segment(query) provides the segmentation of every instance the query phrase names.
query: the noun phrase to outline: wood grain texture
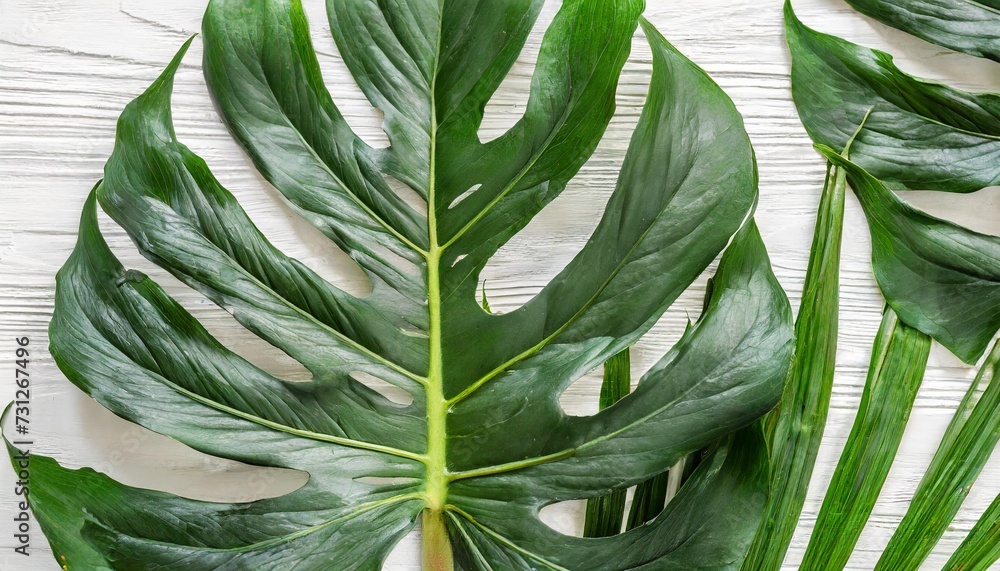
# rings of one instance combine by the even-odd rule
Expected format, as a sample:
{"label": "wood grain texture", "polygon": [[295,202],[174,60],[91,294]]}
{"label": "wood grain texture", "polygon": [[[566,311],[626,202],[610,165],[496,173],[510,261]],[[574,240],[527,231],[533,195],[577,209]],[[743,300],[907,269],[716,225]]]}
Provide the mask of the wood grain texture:
{"label": "wood grain texture", "polygon": [[[125,104],[149,85],[186,37],[198,31],[205,0],[0,0],[0,276],[0,398],[13,399],[14,337],[31,337],[33,395],[32,427],[38,450],[72,466],[90,465],[129,484],[166,490],[199,499],[241,501],[284,493],[302,483],[302,474],[264,470],[204,456],[171,440],[125,423],[89,400],[64,379],[44,349],[53,300],[54,274],[73,246],[81,206],[112,148],[116,117]],[[757,151],[762,181],[758,220],[778,277],[797,306],[824,168],[799,123],[789,94],[788,59],[781,28],[781,0],[647,0],[647,15],[684,53],[707,70],[738,104]],[[609,194],[643,102],[651,61],[640,36],[620,87],[618,113],[601,148],[568,189],[490,263],[485,274],[491,306],[502,312],[522,304],[565,265],[593,228]],[[252,169],[215,114],[200,71],[200,45],[198,41],[178,74],[174,110],[179,138],[205,158],[223,183],[240,199],[253,220],[276,245],[348,291],[362,292],[365,281],[342,255],[287,207]],[[854,197],[848,203],[842,280],[841,345],[830,419],[806,510],[785,566],[796,569],[824,490],[854,417],[882,303],[870,272],[867,230]],[[943,431],[975,371],[936,346],[896,463],[849,569],[871,569],[901,516]],[[896,54],[903,69],[973,90],[1000,87],[1000,65],[950,53],[880,25],[853,12],[841,0],[797,0],[796,9],[807,24]],[[139,256],[119,227],[103,219],[109,243],[125,264],[150,274],[231,348],[270,371],[293,378],[304,373],[301,367],[239,327],[228,315]],[[369,141],[384,140],[379,117],[366,102],[337,55],[320,0],[306,0],[325,77],[349,122]],[[483,137],[492,138],[514,123],[522,110],[542,29],[559,4],[551,0],[516,67],[488,108]],[[1000,233],[1000,190],[990,189],[967,197],[912,193],[905,196],[921,207],[986,232]],[[57,570],[40,532],[33,528],[31,557],[13,554],[14,475],[5,462],[0,469],[0,570]],[[1000,455],[989,464],[955,522],[924,568],[938,570],[1000,488]],[[679,337],[686,319],[698,315],[704,286],[703,279],[677,303],[639,346],[632,361],[639,370],[649,366]],[[562,399],[566,408],[580,415],[596,411],[599,370],[574,385]],[[393,552],[387,570],[416,571],[418,543],[411,535]],[[547,511],[560,527],[579,528],[579,504]]]}

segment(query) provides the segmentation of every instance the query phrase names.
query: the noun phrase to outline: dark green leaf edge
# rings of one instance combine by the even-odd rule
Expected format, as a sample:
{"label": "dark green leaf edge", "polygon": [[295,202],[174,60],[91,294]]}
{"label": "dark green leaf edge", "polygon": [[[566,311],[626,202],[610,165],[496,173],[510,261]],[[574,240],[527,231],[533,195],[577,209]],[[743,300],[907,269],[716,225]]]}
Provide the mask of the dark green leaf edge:
{"label": "dark green leaf edge", "polygon": [[976,232],[929,215],[908,205],[871,174],[829,147],[817,145],[819,152],[846,172],[848,180],[865,213],[872,236],[872,260],[875,277],[887,302],[905,323],[932,337],[967,363],[975,363],[982,355],[1000,327],[1000,238]]}
{"label": "dark green leaf edge", "polygon": [[846,0],[849,4],[857,10],[883,23],[935,44],[967,54],[1000,62],[1000,3],[991,6],[987,0]]}
{"label": "dark green leaf edge", "polygon": [[1000,96],[988,93],[970,93],[908,75],[896,67],[890,54],[860,46],[807,27],[795,15],[790,0],[785,1],[786,38],[792,54],[792,84],[793,98],[804,126],[815,143],[841,150],[863,122],[865,126],[852,146],[851,159],[893,188],[969,192],[1000,184]]}

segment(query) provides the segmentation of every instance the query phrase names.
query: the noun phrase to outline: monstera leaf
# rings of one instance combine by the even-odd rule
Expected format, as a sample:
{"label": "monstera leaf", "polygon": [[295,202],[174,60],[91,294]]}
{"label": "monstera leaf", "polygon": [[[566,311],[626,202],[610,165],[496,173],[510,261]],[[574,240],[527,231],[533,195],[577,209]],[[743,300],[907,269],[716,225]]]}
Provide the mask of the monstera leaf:
{"label": "monstera leaf", "polygon": [[[212,0],[204,22],[205,75],[223,118],[264,176],[305,219],[352,257],[372,281],[370,296],[349,296],[270,244],[202,160],[177,140],[171,121],[170,94],[183,49],[158,80],[123,112],[104,178],[85,204],[77,247],[58,276],[50,349],[66,377],[115,414],[211,455],[254,465],[306,471],[309,482],[285,496],[238,504],[204,502],[125,486],[89,469],[67,470],[50,458],[33,457],[31,505],[61,562],[71,569],[283,570],[377,569],[400,538],[422,521],[425,569],[720,569],[738,567],[760,516],[767,489],[766,449],[757,419],[774,406],[780,393],[791,349],[790,310],[750,216],[758,184],[753,153],[736,108],[716,85],[643,20],[654,63],[649,95],[614,192],[596,231],[572,262],[524,306],[505,314],[489,314],[476,299],[480,273],[491,256],[560,192],[592,153],[614,112],[615,90],[644,6],[636,0],[566,0],[545,36],[523,118],[505,135],[484,144],[477,136],[486,103],[514,62],[541,7],[541,0],[473,2],[331,0],[328,13],[340,52],[368,99],[384,113],[389,148],[373,148],[353,134],[325,88],[298,0]],[[677,345],[639,381],[635,392],[593,417],[572,417],[561,410],[558,397],[574,380],[634,343],[724,249],[705,311]],[[313,374],[305,383],[277,379],[221,345],[150,278],[116,261],[97,227],[97,202],[124,228],[144,255],[231,313],[243,326],[300,362]],[[563,536],[539,520],[539,509],[554,502],[599,496],[653,478],[684,455],[708,446],[711,452],[678,495],[654,521],[621,535],[597,540]],[[412,404],[395,404],[362,382],[370,375],[411,393]],[[406,184],[428,204],[420,213],[391,190],[389,178]]]}
{"label": "monstera leaf", "polygon": [[872,238],[872,263],[875,277],[890,306],[911,326],[930,335],[966,361],[974,363],[987,349],[1000,325],[1000,238],[979,233],[919,211],[901,200],[881,182],[828,147],[819,146],[818,150],[830,161],[844,169],[867,218]]}

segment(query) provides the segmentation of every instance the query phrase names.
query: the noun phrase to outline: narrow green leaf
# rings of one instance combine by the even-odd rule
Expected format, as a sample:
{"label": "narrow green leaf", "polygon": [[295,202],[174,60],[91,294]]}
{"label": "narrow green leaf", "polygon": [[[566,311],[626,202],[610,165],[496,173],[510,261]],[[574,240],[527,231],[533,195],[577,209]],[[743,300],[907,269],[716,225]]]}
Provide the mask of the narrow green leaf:
{"label": "narrow green leaf", "polygon": [[670,472],[666,471],[640,484],[636,487],[626,526],[627,531],[633,529],[650,521],[662,512],[666,503],[668,485]]}
{"label": "narrow green leaf", "polygon": [[893,64],[891,55],[809,29],[795,15],[789,0],[785,6],[785,30],[792,57],[792,88],[794,101],[806,130],[815,142],[841,151],[870,112],[866,127],[853,142],[851,158],[879,179],[894,187],[955,192],[969,192],[1000,183],[1000,95],[965,92],[905,74]]}
{"label": "narrow green leaf", "polygon": [[779,570],[798,522],[827,418],[834,374],[838,332],[839,276],[846,185],[844,171],[832,165],[828,168],[819,208],[800,309],[795,325],[796,347],[779,407],[773,414],[771,434],[771,487],[764,518],[742,568],[748,571]]}
{"label": "narrow green leaf", "polygon": [[996,0],[846,0],[849,4],[859,11],[884,23],[936,44],[979,57],[1000,61],[1000,3]]}
{"label": "narrow green leaf", "polygon": [[624,515],[626,500],[626,490],[616,490],[610,494],[596,498],[592,498],[587,501],[587,505],[583,537],[607,537],[620,534]]}
{"label": "narrow green leaf", "polygon": [[983,514],[966,538],[945,565],[942,571],[988,571],[996,561],[1000,560],[1000,496],[998,496]]}
{"label": "narrow green leaf", "polygon": [[902,322],[891,309],[887,308],[884,313],[881,326],[875,340],[867,380],[854,424],[828,489],[800,569],[820,571],[840,570],[844,568],[877,500],[899,446],[915,398],[923,377],[931,345],[930,338]]}
{"label": "narrow green leaf", "polygon": [[486,292],[486,285],[484,280],[481,291],[481,305],[484,310],[488,313],[492,313]]}
{"label": "narrow green leaf", "polygon": [[606,361],[604,367],[603,381],[599,399],[599,409],[603,410],[610,407],[629,394],[631,389],[631,362],[629,349],[624,349]]}
{"label": "narrow green leaf", "polygon": [[930,553],[952,521],[1000,439],[1000,416],[996,412],[1000,406],[1000,343],[996,343],[959,406],[901,522],[875,567],[875,571],[905,571],[917,569]]}
{"label": "narrow green leaf", "polygon": [[1000,238],[975,232],[950,222],[933,217],[910,206],[901,200],[879,180],[832,149],[821,145],[816,147],[829,160],[843,169],[864,211],[872,237],[872,261],[875,277],[887,302],[903,321],[933,338],[968,363],[974,363],[985,351],[1000,326]]}
{"label": "narrow green leaf", "polygon": [[[618,534],[621,530],[624,515],[627,490],[619,489],[608,495],[588,500],[587,505],[584,532],[584,537],[605,537]],[[631,387],[631,370],[630,349],[625,349],[605,362],[603,380],[600,395],[599,409],[603,410],[611,406],[630,393]]]}

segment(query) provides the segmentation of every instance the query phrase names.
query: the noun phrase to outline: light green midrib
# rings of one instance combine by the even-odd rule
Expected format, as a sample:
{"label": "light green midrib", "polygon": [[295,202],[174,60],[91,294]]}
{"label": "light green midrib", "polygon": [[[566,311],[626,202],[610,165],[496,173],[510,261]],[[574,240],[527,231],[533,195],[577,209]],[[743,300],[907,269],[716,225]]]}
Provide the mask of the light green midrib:
{"label": "light green midrib", "polygon": [[[330,519],[285,535],[242,546],[227,548],[206,548],[205,551],[240,553],[263,550],[273,547],[283,545],[310,535],[334,525],[360,516],[377,509],[403,503],[420,498],[419,494],[407,494],[390,497],[359,505],[347,512]],[[191,547],[171,542],[147,539],[143,539],[143,543],[154,545]]]}
{"label": "light green midrib", "polygon": [[437,118],[436,87],[441,51],[441,38],[443,34],[443,6],[440,6],[436,49],[430,77],[429,93],[430,111],[429,155],[427,205],[428,248],[426,254],[427,265],[428,321],[428,368],[425,387],[427,430],[427,447],[424,461],[426,470],[425,500],[430,511],[441,512],[447,500],[448,488],[447,461],[447,424],[448,404],[444,396],[443,375],[441,299],[440,286],[440,262],[443,249],[439,243],[436,210],[436,163],[438,122]]}

